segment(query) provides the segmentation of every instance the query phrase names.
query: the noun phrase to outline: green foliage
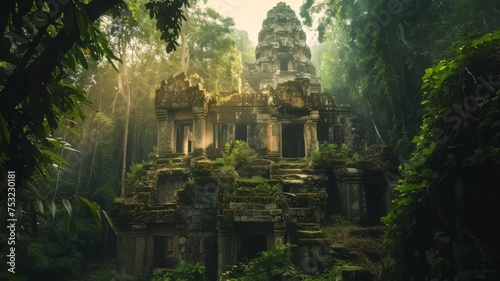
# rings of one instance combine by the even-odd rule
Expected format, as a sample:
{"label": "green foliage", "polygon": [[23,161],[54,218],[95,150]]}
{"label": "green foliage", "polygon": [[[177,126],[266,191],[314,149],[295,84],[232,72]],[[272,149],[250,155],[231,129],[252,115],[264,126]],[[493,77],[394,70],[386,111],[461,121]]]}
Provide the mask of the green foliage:
{"label": "green foliage", "polygon": [[499,251],[486,238],[496,234],[480,226],[492,224],[495,220],[484,218],[490,213],[498,213],[498,208],[491,205],[486,208],[479,208],[492,200],[488,186],[498,179],[498,165],[500,141],[496,124],[500,119],[498,98],[500,87],[487,78],[500,72],[500,62],[497,57],[500,49],[500,31],[483,36],[459,48],[455,58],[441,61],[426,69],[422,78],[424,93],[425,112],[420,134],[414,138],[416,149],[411,159],[404,167],[403,177],[395,188],[399,195],[393,202],[391,212],[383,219],[388,228],[385,241],[391,252],[391,258],[387,260],[392,280],[477,280],[498,280],[500,274],[495,268],[496,259],[487,251]]}
{"label": "green foliage", "polygon": [[290,278],[299,277],[295,267],[291,261],[290,250],[295,245],[287,244],[277,245],[274,249],[260,253],[258,257],[253,259],[247,264],[242,265],[243,269],[242,276],[236,279],[230,279],[228,280],[241,281],[267,281],[284,280],[281,278]]}
{"label": "green foliage", "polygon": [[95,190],[93,194],[92,199],[104,209],[105,209],[109,210],[112,206],[112,204],[116,195],[116,188],[113,187],[108,185],[103,185]]}
{"label": "green foliage", "polygon": [[267,182],[263,182],[256,185],[255,187],[257,190],[271,192],[269,193],[273,194],[277,191],[282,191],[282,188],[281,184],[277,184],[271,185],[266,181]]}
{"label": "green foliage", "polygon": [[268,179],[264,178],[260,176],[254,176],[250,178],[240,178],[239,177],[238,182],[244,185],[247,185],[254,186],[258,189],[262,189],[266,190],[269,188]]}
{"label": "green foliage", "polygon": [[108,261],[104,261],[90,262],[84,265],[84,269],[81,271],[85,273],[70,279],[69,281],[110,281],[125,280],[131,276],[120,276],[116,267],[116,260],[110,260]]}
{"label": "green foliage", "polygon": [[172,281],[168,274],[163,273],[159,272],[155,272],[154,271],[153,276],[150,280],[151,281]]}
{"label": "green foliage", "polygon": [[204,281],[205,279],[205,275],[206,267],[198,262],[196,263],[182,263],[176,267],[174,271],[171,276],[172,276],[173,281]]}
{"label": "green foliage", "polygon": [[333,161],[342,161],[347,163],[347,164],[355,162],[357,159],[357,154],[353,154],[351,150],[344,143],[341,147],[335,144],[326,142],[317,144],[316,149],[312,152],[311,156],[307,160],[315,165],[326,166],[330,166]]}
{"label": "green foliage", "polygon": [[302,280],[305,281],[326,281],[337,280],[338,278],[338,268],[339,267],[335,266],[334,267],[326,272],[322,273],[317,273],[312,276],[307,276]]}
{"label": "green foliage", "polygon": [[341,226],[342,225],[346,225],[350,224],[349,220],[344,216],[339,214],[334,214],[336,215],[330,215],[327,219],[327,224],[330,225],[337,225]]}
{"label": "green foliage", "polygon": [[379,143],[386,143],[394,147],[397,154],[407,157],[414,148],[411,139],[418,134],[422,113],[422,94],[420,90],[422,71],[430,65],[438,63],[440,59],[453,57],[457,48],[486,32],[492,32],[500,27],[500,21],[497,15],[500,5],[499,1],[479,0],[436,1],[384,0],[377,1],[363,0],[358,1],[336,0],[304,1],[300,14],[307,24],[313,25],[312,16],[318,16],[316,29],[325,49],[318,71],[325,91],[333,94],[340,103],[351,104],[360,124],[365,128],[368,144]]}
{"label": "green foliage", "polygon": [[256,159],[257,153],[244,141],[237,140],[233,142],[225,144],[224,150],[222,153],[222,158],[217,158],[216,161],[218,163],[222,163],[223,167],[222,169],[229,172],[234,171]]}
{"label": "green foliage", "polygon": [[[101,254],[100,246],[101,240],[101,234],[97,229],[94,222],[90,219],[83,217],[76,210],[72,221],[73,227],[68,230],[65,224],[63,208],[56,208],[55,213],[55,218],[39,213],[39,228],[36,235],[24,235],[24,232],[20,232],[17,237],[16,244],[16,277],[20,280],[72,280],[82,273],[85,259]],[[25,219],[19,221],[20,228],[26,228]],[[51,221],[48,223],[44,223],[44,218]],[[1,256],[5,256],[3,252]]]}
{"label": "green foliage", "polygon": [[[113,166],[113,148],[105,149],[107,163],[98,166],[97,144],[110,144],[109,139],[103,141],[100,126],[104,131],[113,123],[96,113],[97,134],[93,135],[85,127],[79,131],[78,123],[84,120],[91,109],[89,100],[82,88],[91,89],[87,83],[81,87],[75,86],[75,75],[83,75],[84,71],[104,60],[109,61],[112,69],[113,62],[118,60],[96,20],[101,19],[119,18],[124,6],[122,0],[98,1],[64,1],[48,3],[42,1],[38,3],[27,1],[7,0],[2,2],[0,28],[2,41],[13,39],[14,43],[5,50],[1,45],[0,80],[0,93],[2,100],[0,107],[0,185],[5,193],[7,171],[16,171],[16,211],[26,217],[29,224],[17,230],[19,235],[36,235],[38,230],[47,224],[53,225],[54,218],[63,220],[69,230],[73,217],[66,199],[58,197],[57,189],[61,187],[65,195],[95,195],[99,200],[108,201],[110,194],[109,181],[113,181],[113,171],[104,168]],[[98,211],[92,214],[100,226],[100,207],[85,199],[87,208]],[[178,22],[173,10],[168,10],[159,16]],[[185,2],[180,1],[155,1],[156,7]],[[97,175],[107,179],[92,186],[90,180],[99,173],[108,173]],[[79,176],[77,180],[59,179],[62,174]],[[35,14],[44,16],[36,24],[24,21],[36,20]],[[82,145],[79,153],[71,146],[81,141]],[[66,216],[54,216],[59,209],[66,210]],[[87,170],[74,171],[90,162]],[[90,175],[86,182],[81,175]],[[95,82],[91,74],[87,81]],[[96,187],[107,187],[94,192]],[[49,178],[56,174],[55,181]],[[64,159],[71,154],[72,158]],[[167,37],[175,36],[169,33]],[[176,25],[171,28],[180,28]]]}
{"label": "green foliage", "polygon": [[184,13],[184,9],[189,6],[189,2],[187,0],[173,1],[166,1],[162,0],[158,1],[154,0],[147,3],[145,7],[150,11],[149,15],[151,19],[155,18],[157,22],[156,24],[156,28],[161,31],[161,39],[165,40],[167,44],[166,49],[168,53],[175,51],[178,45],[177,40],[181,31],[182,21],[186,20]]}
{"label": "green foliage", "polygon": [[[105,207],[112,196],[116,173],[115,159],[119,158],[115,151],[120,136],[114,132],[118,118],[109,118],[122,110],[115,97],[101,93],[117,93],[108,75],[116,75],[114,62],[119,61],[114,52],[120,48],[110,45],[120,41],[110,37],[105,27],[109,21],[126,22],[129,28],[130,19],[147,18],[137,16],[145,1],[132,1],[129,12],[122,0],[96,1],[42,1],[4,0],[0,13],[0,93],[2,100],[0,107],[0,177],[1,193],[5,194],[7,170],[16,171],[16,211],[22,224],[16,230],[18,237],[40,236],[40,240],[20,239],[16,245],[19,250],[19,265],[24,264],[24,271],[33,275],[28,280],[64,280],[74,274],[82,259],[78,257],[81,249],[74,250],[74,236],[79,234],[74,222],[80,219],[75,213],[77,204],[69,204],[68,197],[82,195],[81,200],[101,231],[104,222],[100,215],[113,227],[108,215],[96,203],[84,198],[92,196]],[[188,2],[183,0],[166,1],[151,0],[153,7],[161,12],[156,14],[159,21],[165,23],[160,27],[164,32],[162,39],[172,42],[178,38],[171,31],[180,29],[180,14],[172,6],[183,8]],[[142,45],[130,53],[143,49],[155,62],[166,55],[157,53]],[[147,126],[138,126],[145,119],[136,115],[138,122],[130,125],[147,130]],[[78,124],[88,117],[94,121],[89,127]],[[143,80],[145,84],[154,85],[160,80],[149,74],[155,82]],[[148,102],[152,96],[133,95]],[[90,99],[96,101],[95,109],[90,106]],[[31,245],[28,251],[21,252],[25,245]],[[133,53],[142,60],[147,58],[138,53]],[[4,42],[10,42],[13,38],[13,44],[5,47]],[[7,197],[2,197],[2,206],[6,206],[4,201]],[[142,69],[134,67],[135,74]],[[35,257],[28,261],[22,257]],[[100,67],[104,72],[94,71]],[[108,66],[101,63],[108,60]],[[52,247],[55,242],[59,249]],[[148,69],[148,74],[155,72]]]}
{"label": "green foliage", "polygon": [[237,49],[241,52],[241,60],[243,64],[246,63],[254,63],[255,61],[255,47],[251,42],[248,36],[248,35],[247,31],[243,30],[236,30],[231,33],[231,37],[232,37],[236,44]]}
{"label": "green foliage", "polygon": [[137,163],[131,166],[130,165],[129,171],[126,176],[126,196],[131,195],[132,193],[135,189],[144,185],[145,178],[144,173],[144,163]]}
{"label": "green foliage", "polygon": [[[185,69],[181,69],[190,77],[200,76],[203,81],[203,87],[208,92],[215,95],[222,91],[234,91],[238,89],[239,78],[242,71],[241,51],[237,47],[233,34],[234,28],[234,22],[232,18],[223,16],[221,13],[209,8],[205,8],[193,7],[187,14],[187,22],[184,26],[184,31],[187,42],[184,50],[191,59],[185,61]],[[243,36],[240,40],[244,40]]]}
{"label": "green foliage", "polygon": [[157,272],[155,272],[151,281],[202,281],[206,280],[205,274],[206,270],[206,267],[198,262],[194,263],[188,263],[182,262],[175,268],[173,272],[164,274]]}
{"label": "green foliage", "polygon": [[81,263],[83,259],[80,253],[72,246],[64,249],[49,239],[44,239],[30,244],[27,248],[27,260],[30,265],[30,275],[39,278],[42,276],[53,276],[54,279],[61,279],[67,275],[73,276],[78,274],[80,269]]}

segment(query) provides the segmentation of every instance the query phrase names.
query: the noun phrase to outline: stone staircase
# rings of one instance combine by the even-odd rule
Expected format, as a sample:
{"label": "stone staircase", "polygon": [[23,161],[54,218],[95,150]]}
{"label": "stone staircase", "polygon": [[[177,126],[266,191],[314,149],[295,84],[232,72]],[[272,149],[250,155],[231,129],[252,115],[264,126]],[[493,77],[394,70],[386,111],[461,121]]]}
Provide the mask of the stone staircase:
{"label": "stone staircase", "polygon": [[325,204],[326,196],[326,192],[323,184],[327,179],[322,171],[315,169],[301,159],[282,159],[279,162],[272,165],[270,175],[270,181],[281,182],[284,193],[290,196],[290,206],[289,211],[293,221],[296,226],[297,241],[302,245],[327,245],[328,240],[320,229],[320,223],[323,218],[321,216],[321,206]]}

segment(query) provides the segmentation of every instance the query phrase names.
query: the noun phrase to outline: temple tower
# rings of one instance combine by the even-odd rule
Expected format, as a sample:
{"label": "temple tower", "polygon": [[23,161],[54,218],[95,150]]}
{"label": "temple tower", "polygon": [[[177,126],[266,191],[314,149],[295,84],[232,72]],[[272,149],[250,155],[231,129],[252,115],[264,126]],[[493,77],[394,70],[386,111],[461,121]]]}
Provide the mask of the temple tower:
{"label": "temple tower", "polygon": [[270,86],[274,88],[279,84],[298,78],[309,78],[313,92],[320,92],[321,88],[319,79],[316,75],[316,70],[311,61],[311,51],[309,47],[306,43],[306,35],[302,28],[301,24],[294,11],[285,2],[281,2],[267,12],[267,18],[263,21],[261,31],[259,32],[258,43],[255,52],[256,62],[245,66],[245,82],[255,89],[262,89]]}

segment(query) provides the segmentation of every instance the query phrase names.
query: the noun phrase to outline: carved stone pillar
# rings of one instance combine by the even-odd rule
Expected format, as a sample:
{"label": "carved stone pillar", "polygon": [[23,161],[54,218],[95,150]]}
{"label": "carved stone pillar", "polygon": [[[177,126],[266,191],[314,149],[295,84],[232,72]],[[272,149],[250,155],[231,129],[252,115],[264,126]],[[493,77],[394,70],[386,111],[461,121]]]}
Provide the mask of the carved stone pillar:
{"label": "carved stone pillar", "polygon": [[317,123],[319,119],[319,112],[316,110],[312,111],[308,117],[308,120],[306,121],[304,130],[305,138],[306,156],[310,156],[314,148],[314,147],[318,141],[317,127]]}
{"label": "carved stone pillar", "polygon": [[218,280],[226,280],[222,278],[222,274],[227,270],[227,266],[233,264],[233,256],[232,258],[233,250],[233,224],[230,222],[219,222],[218,246]]}
{"label": "carved stone pillar", "polygon": [[278,245],[284,244],[285,242],[286,224],[286,222],[276,222],[278,223],[274,223],[274,245],[272,246],[276,247]]}
{"label": "carved stone pillar", "polygon": [[168,117],[167,110],[165,109],[158,109],[156,110],[157,122],[157,132],[158,130],[157,139],[157,153],[158,157],[166,157],[168,153],[167,139],[171,136],[169,136],[170,133],[168,129]]}
{"label": "carved stone pillar", "polygon": [[354,168],[347,168],[346,172],[340,175],[340,182],[339,186],[340,188],[343,211],[348,220],[358,223],[360,222],[362,210],[362,171]]}
{"label": "carved stone pillar", "polygon": [[269,139],[268,142],[268,154],[274,156],[279,156],[280,138],[280,125],[278,122],[276,117],[270,117],[267,135]]}
{"label": "carved stone pillar", "polygon": [[145,260],[147,247],[146,246],[146,229],[145,225],[133,225],[132,228],[135,238],[135,272],[137,276],[143,276],[145,267]]}
{"label": "carved stone pillar", "polygon": [[206,151],[206,141],[205,141],[207,117],[207,112],[204,106],[200,107],[193,107],[193,140],[194,150],[193,154],[197,156],[201,155],[205,155]]}

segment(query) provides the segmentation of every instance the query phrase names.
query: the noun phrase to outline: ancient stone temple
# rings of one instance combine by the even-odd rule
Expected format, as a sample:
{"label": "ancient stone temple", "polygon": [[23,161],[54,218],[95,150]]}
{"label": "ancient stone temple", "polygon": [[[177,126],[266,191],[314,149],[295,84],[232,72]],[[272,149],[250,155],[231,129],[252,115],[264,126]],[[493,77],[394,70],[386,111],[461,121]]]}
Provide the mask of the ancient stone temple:
{"label": "ancient stone temple", "polygon": [[267,18],[263,21],[261,30],[258,39],[259,42],[255,52],[256,62],[253,64],[246,64],[245,80],[253,89],[262,89],[269,86],[276,87],[278,84],[298,78],[308,78],[312,92],[318,92],[321,90],[319,80],[316,76],[316,70],[311,61],[311,51],[309,47],[306,43],[306,35],[302,28],[301,24],[294,12],[289,6],[282,2],[278,4],[267,13]]}
{"label": "ancient stone temple", "polygon": [[[286,4],[280,3],[269,12],[259,36],[259,45],[256,50],[257,63],[248,66],[246,78],[248,85],[240,92],[226,93],[215,98],[208,95],[197,85],[191,85],[184,74],[176,75],[163,82],[156,92],[155,106],[158,123],[157,157],[152,165],[146,165],[143,184],[132,192],[129,197],[116,203],[117,209],[114,218],[120,232],[118,255],[123,273],[145,278],[151,275],[153,270],[171,270],[182,261],[203,263],[206,267],[209,280],[220,280],[229,266],[255,257],[261,252],[283,243],[297,244],[292,253],[299,270],[310,270],[311,266],[327,268],[332,260],[330,256],[331,248],[319,227],[328,215],[340,213],[352,221],[369,225],[378,223],[389,207],[392,192],[383,174],[388,171],[397,172],[397,164],[389,147],[379,146],[367,150],[362,136],[349,107],[336,104],[331,94],[323,93],[310,60],[310,52],[305,42],[305,35],[295,14]],[[333,159],[329,169],[305,161],[322,141],[346,146],[359,152],[359,159],[349,165],[339,159]],[[225,145],[238,140],[246,142],[257,153],[257,157],[237,167],[235,173],[226,173],[215,159],[220,157]],[[257,176],[261,179],[257,182],[250,179]]]}

